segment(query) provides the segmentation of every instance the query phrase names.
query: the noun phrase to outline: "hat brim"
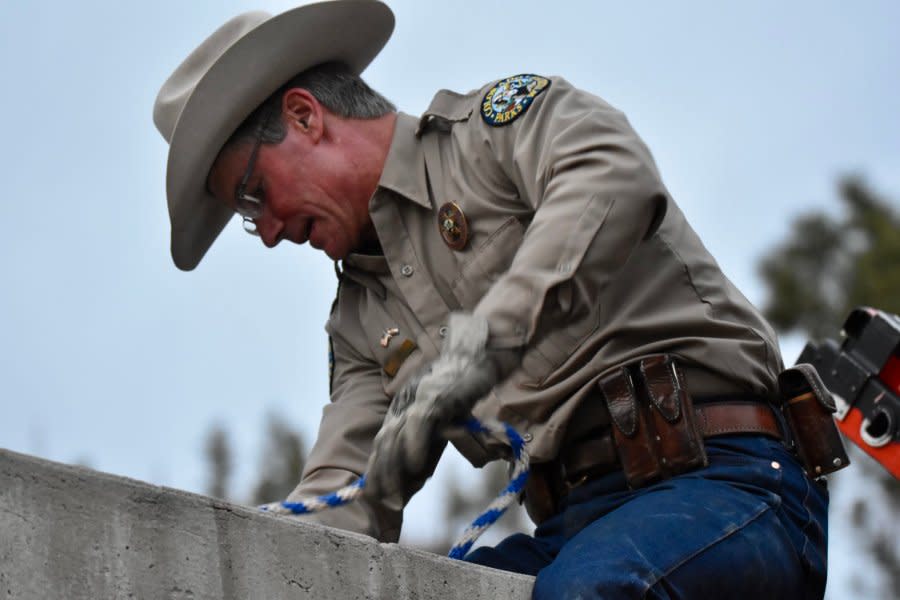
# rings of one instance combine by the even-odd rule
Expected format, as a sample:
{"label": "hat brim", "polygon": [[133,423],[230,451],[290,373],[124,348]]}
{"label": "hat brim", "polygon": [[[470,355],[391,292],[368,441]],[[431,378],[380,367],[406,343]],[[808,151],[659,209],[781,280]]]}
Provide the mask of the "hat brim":
{"label": "hat brim", "polygon": [[264,21],[228,48],[199,81],[180,114],[171,138],[167,167],[167,195],[171,226],[171,253],[177,268],[188,271],[196,267],[234,213],[206,191],[206,180],[213,162],[224,144],[244,119],[272,93],[295,75],[313,66],[328,62],[344,62],[355,74],[360,74],[383,48],[392,33],[395,20],[391,11],[384,3],[368,0],[340,0],[302,6]]}

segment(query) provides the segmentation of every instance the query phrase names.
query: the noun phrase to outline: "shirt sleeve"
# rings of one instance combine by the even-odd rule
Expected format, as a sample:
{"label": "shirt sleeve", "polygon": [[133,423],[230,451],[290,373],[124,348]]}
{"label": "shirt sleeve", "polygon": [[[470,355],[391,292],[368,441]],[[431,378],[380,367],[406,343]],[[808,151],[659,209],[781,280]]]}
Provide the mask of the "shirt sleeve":
{"label": "shirt sleeve", "polygon": [[[325,406],[316,441],[308,457],[301,481],[289,497],[289,501],[331,493],[351,483],[363,474],[371,452],[374,438],[380,428],[390,402],[383,389],[380,366],[354,349],[346,335],[362,329],[357,320],[338,307],[326,327],[331,337],[333,360],[331,402]],[[394,542],[398,540],[402,523],[402,505],[384,501],[374,502],[363,497],[345,506],[301,516],[305,520],[367,535],[384,542]]]}
{"label": "shirt sleeve", "polygon": [[595,96],[579,90],[561,78],[552,78],[550,86],[515,120],[502,126],[493,126],[474,115],[468,126],[482,128],[485,145],[518,190],[521,199],[534,213],[521,244],[507,272],[497,279],[473,311],[487,318],[491,328],[491,345],[500,348],[523,346],[532,340],[549,290],[575,277],[581,286],[599,290],[617,273],[640,241],[652,233],[664,215],[668,197],[651,156],[622,113]]}

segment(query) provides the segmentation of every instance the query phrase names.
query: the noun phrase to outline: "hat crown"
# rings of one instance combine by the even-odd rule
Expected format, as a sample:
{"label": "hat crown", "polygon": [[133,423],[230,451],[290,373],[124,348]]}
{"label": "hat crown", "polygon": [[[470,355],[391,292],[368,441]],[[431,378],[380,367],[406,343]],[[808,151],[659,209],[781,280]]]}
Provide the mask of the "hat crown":
{"label": "hat crown", "polygon": [[236,42],[258,26],[273,16],[263,11],[252,11],[237,16],[228,21],[213,33],[188,56],[175,70],[162,86],[155,101],[153,112],[153,120],[156,127],[166,141],[170,143],[178,120],[188,100],[201,80],[222,55]]}

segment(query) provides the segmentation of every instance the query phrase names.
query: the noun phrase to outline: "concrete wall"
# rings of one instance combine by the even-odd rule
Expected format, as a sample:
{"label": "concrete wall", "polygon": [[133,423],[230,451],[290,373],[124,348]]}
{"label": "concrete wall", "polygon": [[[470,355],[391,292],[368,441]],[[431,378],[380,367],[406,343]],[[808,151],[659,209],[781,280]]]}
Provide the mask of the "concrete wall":
{"label": "concrete wall", "polygon": [[462,599],[469,600],[524,599],[530,596],[532,578],[479,567],[328,528],[264,514],[249,508],[81,468],[62,465],[0,449],[0,599],[46,599],[87,600],[114,598],[199,600],[225,598],[258,599]]}

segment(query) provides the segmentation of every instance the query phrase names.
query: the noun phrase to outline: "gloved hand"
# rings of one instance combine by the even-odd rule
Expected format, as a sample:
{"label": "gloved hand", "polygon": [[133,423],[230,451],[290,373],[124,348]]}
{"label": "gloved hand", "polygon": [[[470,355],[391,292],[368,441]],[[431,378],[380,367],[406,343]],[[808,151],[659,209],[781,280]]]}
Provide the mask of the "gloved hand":
{"label": "gloved hand", "polygon": [[483,317],[462,313],[453,313],[449,320],[447,337],[439,357],[404,384],[393,399],[381,428],[374,440],[374,449],[367,467],[367,478],[364,494],[371,498],[385,498],[395,494],[416,491],[431,474],[443,450],[445,429],[466,419],[477,401],[483,397],[519,364],[520,350],[488,350],[487,345],[489,331],[487,322]]}

